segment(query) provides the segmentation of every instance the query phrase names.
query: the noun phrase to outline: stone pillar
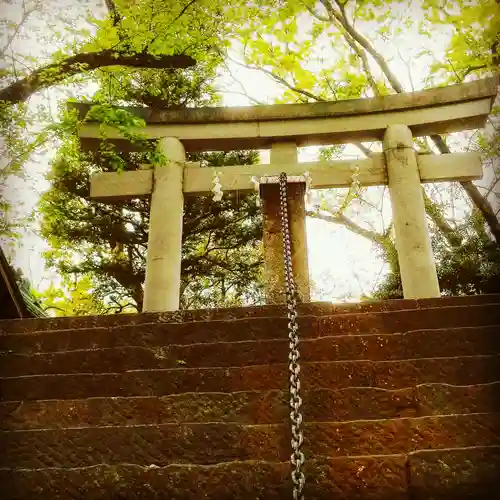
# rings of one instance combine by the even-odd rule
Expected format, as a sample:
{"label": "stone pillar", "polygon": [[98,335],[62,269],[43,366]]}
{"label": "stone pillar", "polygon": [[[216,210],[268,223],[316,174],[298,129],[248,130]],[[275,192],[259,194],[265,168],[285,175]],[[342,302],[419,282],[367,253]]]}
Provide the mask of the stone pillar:
{"label": "stone pillar", "polygon": [[153,190],[151,198],[150,217],[147,257],[144,302],[143,311],[152,312],[174,311],[179,309],[183,215],[183,174],[185,159],[185,151],[183,145],[177,138],[167,137],[159,140],[159,146],[168,159],[166,165],[155,166]]}
{"label": "stone pillar", "polygon": [[[273,304],[284,303],[286,299],[283,258],[283,247],[281,227],[279,185],[275,184],[262,184],[260,190],[262,202],[263,220],[264,273],[266,304]],[[309,277],[305,220],[305,183],[289,183],[288,188],[288,203],[291,243],[292,243],[292,263],[298,302],[310,302]],[[297,164],[297,149],[295,144],[283,144],[272,145],[270,159],[272,164]]]}
{"label": "stone pillar", "polygon": [[411,131],[406,125],[389,125],[385,133],[383,146],[387,165],[387,171],[395,232],[395,242],[398,254],[404,297],[409,299],[439,297],[440,293],[435,263],[432,251],[426,216],[416,153],[413,148],[413,139]]}

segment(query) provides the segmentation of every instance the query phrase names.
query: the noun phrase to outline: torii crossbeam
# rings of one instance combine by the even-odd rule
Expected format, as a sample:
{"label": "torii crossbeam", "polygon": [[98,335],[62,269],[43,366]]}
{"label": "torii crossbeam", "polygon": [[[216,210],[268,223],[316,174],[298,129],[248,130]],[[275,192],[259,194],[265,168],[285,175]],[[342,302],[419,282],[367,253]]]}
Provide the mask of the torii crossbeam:
{"label": "torii crossbeam", "polygon": [[[160,139],[160,145],[168,160],[167,164],[128,172],[94,174],[91,183],[91,198],[104,202],[151,196],[151,208],[144,304],[144,311],[178,310],[179,302],[183,196],[211,193],[213,176],[218,173],[224,191],[246,192],[253,189],[252,177],[277,176],[282,172],[298,177],[308,171],[314,188],[348,187],[352,184],[354,174],[361,185],[368,186],[388,184],[390,190],[397,247],[405,298],[439,297],[439,289],[427,225],[420,183],[479,179],[482,175],[481,160],[476,153],[459,153],[443,155],[417,155],[413,149],[413,135],[426,135],[479,128],[484,125],[497,91],[498,78],[491,78],[466,84],[380,98],[323,103],[235,108],[210,108],[174,110],[155,110],[147,108],[126,108],[146,119],[147,127],[140,132],[153,139]],[[263,201],[266,292],[268,302],[283,302],[282,254],[278,220],[277,185],[266,185],[260,190]],[[310,300],[305,228],[304,185],[296,184],[289,192],[294,272],[300,299]],[[355,140],[384,140],[384,152],[362,160],[297,163],[297,147],[305,145],[332,144]],[[185,161],[185,151],[231,150],[241,148],[271,148],[271,164],[201,168]],[[86,122],[78,129],[84,147],[96,148],[101,140],[99,125]],[[129,148],[117,130],[108,128],[105,132],[107,138]],[[84,118],[92,105],[71,103],[79,112]]]}

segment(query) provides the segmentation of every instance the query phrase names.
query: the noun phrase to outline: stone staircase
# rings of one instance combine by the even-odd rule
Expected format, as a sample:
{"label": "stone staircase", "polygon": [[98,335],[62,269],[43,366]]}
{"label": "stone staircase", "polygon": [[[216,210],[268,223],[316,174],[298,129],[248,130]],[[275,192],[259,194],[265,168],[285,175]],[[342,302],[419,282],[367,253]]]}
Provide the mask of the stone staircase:
{"label": "stone staircase", "polygon": [[[0,497],[5,500],[55,500],[59,499],[122,500],[281,500],[292,499],[288,460],[290,452],[287,383],[287,322],[283,306],[89,318],[0,321],[1,432]],[[352,305],[306,304],[300,306],[301,366],[306,463],[306,500],[445,500],[494,498],[500,476],[500,295],[396,301]]]}

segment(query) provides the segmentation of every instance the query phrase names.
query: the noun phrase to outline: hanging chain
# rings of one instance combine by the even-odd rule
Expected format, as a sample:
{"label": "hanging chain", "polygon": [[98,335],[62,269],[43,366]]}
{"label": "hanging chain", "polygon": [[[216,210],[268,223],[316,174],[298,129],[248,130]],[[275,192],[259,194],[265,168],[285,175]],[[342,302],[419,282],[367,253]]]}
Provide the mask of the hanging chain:
{"label": "hanging chain", "polygon": [[279,177],[280,199],[280,210],[283,241],[285,281],[289,336],[289,342],[290,406],[290,416],[292,437],[291,441],[292,449],[291,461],[292,469],[291,476],[293,484],[293,500],[304,500],[303,490],[305,483],[305,476],[302,470],[305,459],[304,453],[300,450],[303,444],[302,417],[300,410],[302,403],[300,395],[300,365],[299,339],[296,308],[297,304],[295,284],[293,279],[291,246],[287,194],[287,173],[281,173]]}

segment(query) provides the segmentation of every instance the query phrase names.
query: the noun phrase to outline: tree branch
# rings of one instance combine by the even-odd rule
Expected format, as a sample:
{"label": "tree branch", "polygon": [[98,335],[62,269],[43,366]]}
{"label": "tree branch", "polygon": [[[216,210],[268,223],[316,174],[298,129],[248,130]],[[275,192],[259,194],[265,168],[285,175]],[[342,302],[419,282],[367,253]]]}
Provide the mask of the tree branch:
{"label": "tree branch", "polygon": [[306,216],[307,216],[344,226],[356,234],[359,235],[380,246],[387,244],[387,236],[372,230],[367,229],[360,226],[340,212],[334,215],[321,213],[320,211],[306,210]]}
{"label": "tree branch", "polygon": [[[379,96],[380,92],[377,85],[374,77],[370,69],[368,59],[365,53],[358,46],[354,38],[350,35],[346,29],[341,30],[345,40],[361,61],[364,70],[367,76],[370,87],[375,96]],[[319,20],[325,22],[331,22],[338,27],[342,28],[343,26],[340,21],[331,17],[327,18],[324,17],[315,12],[313,9],[305,5],[305,6],[310,13]]]}
{"label": "tree branch", "polygon": [[22,5],[22,15],[20,20],[11,34],[7,38],[4,45],[0,51],[0,55],[4,56],[6,52],[9,48],[30,15],[39,7],[39,3],[35,3],[30,9],[27,9],[25,1],[23,0]]}
{"label": "tree branch", "polygon": [[383,254],[392,272],[399,273],[399,264],[396,246],[389,236],[390,232],[390,229],[383,233],[379,233],[375,231],[364,228],[360,226],[341,213],[338,213],[334,215],[322,213],[318,211],[307,210],[305,215],[329,222],[342,225],[354,233],[365,238],[378,247]]}
{"label": "tree branch", "polygon": [[[488,201],[486,197],[482,195],[477,186],[471,181],[461,181],[460,183],[463,188],[474,205],[481,213],[493,236],[497,244],[500,244],[500,222],[497,217],[490,202]],[[448,146],[440,135],[432,135],[431,138],[434,143],[439,150],[441,154],[447,154],[451,152]]]}
{"label": "tree branch", "polygon": [[468,67],[464,72],[462,75],[462,80],[471,73],[482,69],[486,69],[488,66],[485,64],[480,64],[482,65],[477,65]]}
{"label": "tree branch", "polygon": [[[498,68],[500,65],[500,39],[497,37],[491,48],[492,60],[493,66]],[[500,5],[500,0],[496,0],[496,4]]]}
{"label": "tree branch", "polygon": [[356,142],[352,144],[355,145],[365,156],[369,158],[372,153],[372,152],[369,148],[365,146],[362,143]]}
{"label": "tree branch", "polygon": [[497,244],[500,245],[500,223],[490,203],[485,196],[483,196],[476,185],[474,185],[472,181],[464,181],[460,183],[475,206],[480,211],[488,226]]}
{"label": "tree branch", "polygon": [[171,109],[183,107],[179,105],[172,105],[168,100],[158,96],[141,94],[139,90],[136,92],[130,92],[130,96],[134,99],[149,107],[164,109],[169,108]]}
{"label": "tree branch", "polygon": [[349,45],[354,50],[361,61],[364,70],[367,76],[368,82],[373,93],[375,97],[380,96],[381,94],[374,77],[370,69],[368,59],[365,54],[356,44],[354,39],[344,30],[344,37]]}
{"label": "tree branch", "polygon": [[113,26],[117,26],[121,21],[121,16],[118,11],[117,7],[114,1],[112,0],[104,0],[107,8],[110,14],[113,21]]}
{"label": "tree branch", "polygon": [[286,87],[290,90],[311,99],[318,101],[326,101],[326,99],[312,93],[303,89],[298,88],[294,86],[278,75],[267,69],[246,64],[235,60],[227,56],[229,60],[238,65],[245,68],[262,72],[273,78],[277,82]]}
{"label": "tree branch", "polygon": [[233,74],[226,61],[223,61],[223,65],[225,66],[226,70],[230,76],[233,80],[233,81],[237,83],[241,89],[241,92],[224,90],[225,93],[230,93],[243,95],[248,99],[254,103],[254,104],[259,105],[264,104],[261,102],[248,94],[244,86]]}
{"label": "tree branch", "polygon": [[197,0],[190,0],[183,8],[180,12],[175,18],[172,22],[172,23],[175,22],[181,18],[185,13]]}
{"label": "tree branch", "polygon": [[169,69],[176,69],[194,66],[196,62],[191,56],[182,55],[155,56],[147,53],[127,54],[106,50],[99,52],[82,53],[71,56],[59,63],[53,63],[34,71],[29,75],[13,83],[0,91],[0,102],[16,103],[25,101],[34,93],[40,90],[59,83],[72,76],[88,71],[110,66],[120,66],[142,68]]}
{"label": "tree branch", "polygon": [[335,1],[339,8],[340,12],[333,8],[333,7],[329,0],[320,0],[326,10],[329,17],[332,22],[338,21],[350,36],[360,45],[366,50],[377,63],[394,90],[399,93],[404,92],[404,89],[394,74],[393,74],[385,60],[365,37],[354,28],[347,18],[344,6],[339,0],[335,0]]}
{"label": "tree branch", "polygon": [[301,2],[304,7],[308,10],[310,14],[318,20],[322,22],[329,22],[332,20],[328,17],[323,16],[317,12],[314,8],[308,5],[307,1],[305,2]]}
{"label": "tree branch", "polygon": [[455,248],[460,247],[462,239],[450,224],[445,219],[439,206],[428,196],[423,187],[422,188],[422,192],[424,200],[424,204],[427,214],[432,220],[436,226],[443,234],[450,245]]}
{"label": "tree branch", "polygon": [[245,97],[253,103],[253,104],[258,105],[266,105],[266,103],[259,100],[251,96],[248,93],[244,92],[234,91],[223,89],[224,94],[230,94],[239,95]]}

